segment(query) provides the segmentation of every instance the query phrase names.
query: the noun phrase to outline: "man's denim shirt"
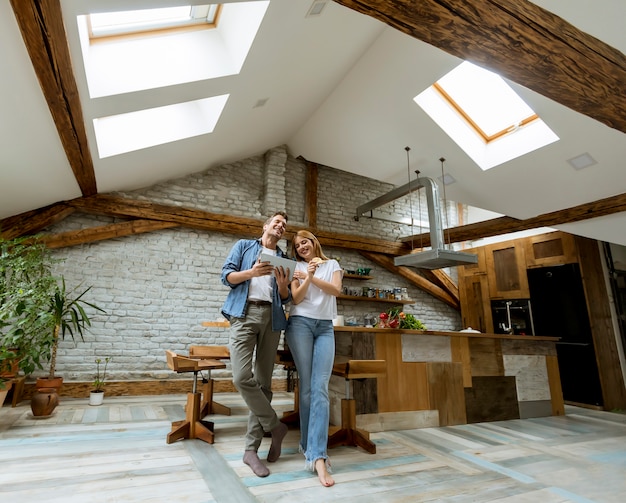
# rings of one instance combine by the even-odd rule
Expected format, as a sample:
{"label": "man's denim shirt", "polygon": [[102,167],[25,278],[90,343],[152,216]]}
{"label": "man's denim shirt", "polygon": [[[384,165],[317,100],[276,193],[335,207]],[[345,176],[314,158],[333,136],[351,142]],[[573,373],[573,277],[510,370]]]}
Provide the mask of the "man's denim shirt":
{"label": "man's denim shirt", "polygon": [[[222,268],[221,280],[223,284],[231,288],[222,309],[222,313],[229,321],[231,317],[242,318],[246,315],[247,301],[250,281],[248,280],[236,285],[229,283],[226,277],[231,273],[251,269],[258,258],[262,248],[260,239],[253,240],[239,240],[232,248]],[[291,290],[286,300],[281,300],[275,279],[274,278],[272,296],[272,330],[277,331],[286,329],[287,321],[282,305],[291,301]],[[287,258],[283,251],[277,248],[277,255]]]}

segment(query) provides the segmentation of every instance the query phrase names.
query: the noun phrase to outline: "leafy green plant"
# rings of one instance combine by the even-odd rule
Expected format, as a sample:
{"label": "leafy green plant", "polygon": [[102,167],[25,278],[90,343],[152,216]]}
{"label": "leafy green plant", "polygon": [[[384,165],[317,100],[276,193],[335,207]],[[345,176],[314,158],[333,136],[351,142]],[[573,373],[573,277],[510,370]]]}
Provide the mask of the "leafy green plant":
{"label": "leafy green plant", "polygon": [[102,363],[102,358],[95,358],[96,368],[96,374],[95,378],[93,382],[93,387],[94,387],[93,391],[99,392],[103,392],[105,384],[106,376],[106,372],[108,364],[112,357],[105,357],[104,361],[104,365],[102,375],[100,371],[100,367]]}
{"label": "leafy green plant", "polygon": [[57,285],[51,298],[50,299],[49,310],[52,320],[52,342],[50,354],[49,378],[53,378],[55,375],[57,351],[58,347],[59,335],[63,340],[68,332],[75,342],[75,333],[80,336],[81,340],[84,340],[84,333],[91,325],[91,321],[83,306],[88,306],[100,312],[105,313],[103,309],[92,303],[85,301],[83,298],[92,287],[89,287],[80,293],[76,293],[76,289],[68,292],[66,288],[65,279],[61,277],[61,284]]}
{"label": "leafy green plant", "polygon": [[64,338],[68,332],[74,341],[75,333],[83,339],[83,334],[91,325],[91,321],[84,308],[87,306],[103,313],[104,310],[83,299],[91,287],[77,293],[76,289],[68,291],[63,277],[57,277],[52,273],[53,265],[61,261],[54,258],[48,248],[36,236],[15,238],[8,240],[0,238],[0,349],[5,351],[15,348],[21,369],[28,375],[37,369],[42,369],[45,362],[50,362],[49,377],[54,376],[59,338]]}
{"label": "leafy green plant", "polygon": [[10,239],[0,239],[0,348],[4,350],[16,349],[20,367],[26,374],[30,374],[37,368],[42,369],[42,362],[47,360],[52,346],[51,317],[49,311],[49,302],[58,281],[52,273],[52,266],[59,261],[53,258],[48,248],[36,236]]}

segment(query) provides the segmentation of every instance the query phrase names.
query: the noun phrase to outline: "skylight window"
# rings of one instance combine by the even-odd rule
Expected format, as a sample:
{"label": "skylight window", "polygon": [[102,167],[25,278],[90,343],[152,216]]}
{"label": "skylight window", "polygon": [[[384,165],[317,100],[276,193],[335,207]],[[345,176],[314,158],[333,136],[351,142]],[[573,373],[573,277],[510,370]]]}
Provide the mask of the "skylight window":
{"label": "skylight window", "polygon": [[99,156],[103,158],[209,133],[213,131],[226,104],[229,94],[138,111],[99,118],[93,120]]}
{"label": "skylight window", "polygon": [[[169,9],[134,10],[76,16],[90,98],[96,98],[140,91],[235,75],[240,72],[269,5],[269,0],[253,0],[202,6],[206,9],[201,12],[199,6]],[[117,30],[118,36],[110,36],[105,43],[92,43],[90,36],[90,22],[101,24],[101,30]],[[183,18],[192,23],[204,18],[203,24],[214,29],[170,29]],[[154,30],[156,25],[171,26],[168,30],[148,31],[149,36],[129,36],[137,33],[142,23]],[[135,8],[137,1],[124,3]],[[212,18],[215,25],[209,25],[207,21]],[[136,14],[141,13],[141,23]]]}
{"label": "skylight window", "polygon": [[535,113],[500,76],[468,62],[464,62],[413,99],[476,163],[481,169],[486,170],[526,154],[559,139]]}
{"label": "skylight window", "polygon": [[192,26],[215,27],[219,5],[210,5],[192,6],[186,6],[104,13],[95,13],[88,16],[89,31],[91,39],[106,37],[126,35],[168,29]]}

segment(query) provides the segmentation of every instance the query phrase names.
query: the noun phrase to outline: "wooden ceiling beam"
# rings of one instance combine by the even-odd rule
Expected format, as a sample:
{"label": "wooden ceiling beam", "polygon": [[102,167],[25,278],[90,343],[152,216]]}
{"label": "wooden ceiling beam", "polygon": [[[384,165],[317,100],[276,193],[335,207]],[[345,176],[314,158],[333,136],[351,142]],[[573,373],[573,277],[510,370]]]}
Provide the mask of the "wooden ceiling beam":
{"label": "wooden ceiling beam", "polygon": [[83,196],[89,196],[97,193],[97,186],[92,159],[87,139],[82,110],[77,87],[73,72],[69,48],[66,39],[61,8],[59,0],[10,0],[19,27],[35,71],[55,124],[68,160]]}
{"label": "wooden ceiling beam", "polygon": [[561,18],[527,0],[405,0],[333,0],[337,3],[377,19],[402,32],[455,56],[491,70],[554,101],[622,132],[626,132],[626,58],[620,51],[578,29]]}
{"label": "wooden ceiling beam", "polygon": [[74,231],[70,231],[57,234],[44,236],[41,241],[50,249],[74,246],[90,242],[93,242],[122,237],[160,230],[179,226],[179,224],[168,222],[139,219]]}
{"label": "wooden ceiling beam", "polygon": [[[463,226],[447,229],[444,232],[445,241],[451,243],[476,240],[481,238],[544,227],[554,227],[560,225],[609,215],[626,211],[626,193],[563,210],[547,213],[532,218],[521,220],[506,216]],[[408,244],[414,243],[424,247],[430,247],[430,236],[428,232],[422,234],[404,237],[401,241]]]}
{"label": "wooden ceiling beam", "polygon": [[393,259],[387,255],[363,251],[361,255],[373,262],[385,268],[393,273],[403,277],[411,283],[432,296],[454,308],[460,311],[460,303],[458,295],[454,296],[447,291],[431,282],[410,268],[402,266],[395,266]]}
{"label": "wooden ceiling beam", "polygon": [[74,208],[62,202],[27,212],[0,220],[0,237],[8,240],[23,236],[36,234],[45,227],[52,225],[61,221],[74,212]]}
{"label": "wooden ceiling beam", "polygon": [[[97,195],[84,198],[80,198],[66,202],[69,206],[86,213],[116,217],[145,219],[171,223],[192,228],[233,234],[252,237],[261,235],[261,231],[264,220],[213,213],[192,209],[170,206],[109,195]],[[324,246],[368,251],[395,255],[407,253],[409,249],[405,244],[395,241],[388,241],[380,239],[372,239],[355,235],[329,232],[313,228],[309,228],[318,238]],[[293,234],[288,231],[285,236],[289,240]],[[110,228],[105,231],[110,233]]]}

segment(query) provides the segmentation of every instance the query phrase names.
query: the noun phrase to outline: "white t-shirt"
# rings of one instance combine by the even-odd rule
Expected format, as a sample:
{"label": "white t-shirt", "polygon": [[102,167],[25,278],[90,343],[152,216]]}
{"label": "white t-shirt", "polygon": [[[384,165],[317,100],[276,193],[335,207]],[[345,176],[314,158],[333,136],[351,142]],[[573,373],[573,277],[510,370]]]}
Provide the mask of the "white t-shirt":
{"label": "white t-shirt", "polygon": [[[324,292],[318,287],[310,283],[306,293],[302,301],[298,304],[291,304],[290,311],[291,316],[297,315],[322,320],[332,320],[337,317],[336,297]],[[328,282],[332,282],[333,275],[335,271],[342,270],[339,264],[335,259],[331,259],[319,265],[314,276]],[[303,261],[296,262],[295,271],[302,271],[307,273],[308,263]]]}
{"label": "white t-shirt", "polygon": [[[248,293],[248,298],[250,299],[262,301],[272,301],[272,275],[267,275],[265,276],[255,277],[251,278]],[[272,250],[265,247],[262,247],[261,253],[266,253],[272,255],[276,255],[276,250]]]}

